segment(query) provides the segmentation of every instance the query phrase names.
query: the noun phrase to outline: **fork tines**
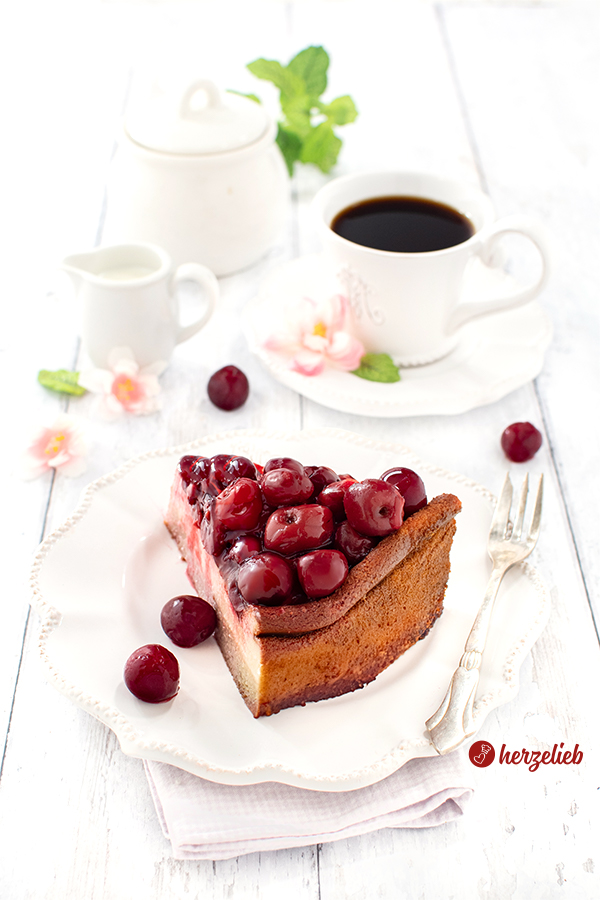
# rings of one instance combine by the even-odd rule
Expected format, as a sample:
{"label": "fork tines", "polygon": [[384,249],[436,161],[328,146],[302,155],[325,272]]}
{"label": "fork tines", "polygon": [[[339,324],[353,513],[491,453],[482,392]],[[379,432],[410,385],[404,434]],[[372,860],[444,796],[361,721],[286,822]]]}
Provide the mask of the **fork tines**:
{"label": "fork tines", "polygon": [[[500,541],[511,538],[519,540],[522,534],[529,487],[529,474],[526,474],[522,484],[517,506],[516,517],[513,523],[510,517],[513,495],[513,486],[508,472],[507,474],[493,516],[489,536],[492,541]],[[531,523],[528,535],[529,540],[535,542],[539,536],[543,491],[543,473],[539,480]]]}

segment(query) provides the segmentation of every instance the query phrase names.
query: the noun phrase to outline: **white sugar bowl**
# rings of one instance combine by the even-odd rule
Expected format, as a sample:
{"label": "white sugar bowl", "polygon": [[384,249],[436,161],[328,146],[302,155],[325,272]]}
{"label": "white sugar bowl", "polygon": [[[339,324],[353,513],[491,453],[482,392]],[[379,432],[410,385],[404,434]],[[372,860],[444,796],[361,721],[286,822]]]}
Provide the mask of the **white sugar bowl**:
{"label": "white sugar bowl", "polygon": [[148,241],[164,247],[176,266],[191,260],[205,265],[217,275],[231,274],[257,262],[274,245],[283,230],[289,198],[289,179],[283,157],[275,141],[277,127],[261,105],[243,96],[221,93],[211,80],[194,81],[178,98],[157,90],[127,114],[108,180],[108,198],[103,242],[112,244],[130,241]]}

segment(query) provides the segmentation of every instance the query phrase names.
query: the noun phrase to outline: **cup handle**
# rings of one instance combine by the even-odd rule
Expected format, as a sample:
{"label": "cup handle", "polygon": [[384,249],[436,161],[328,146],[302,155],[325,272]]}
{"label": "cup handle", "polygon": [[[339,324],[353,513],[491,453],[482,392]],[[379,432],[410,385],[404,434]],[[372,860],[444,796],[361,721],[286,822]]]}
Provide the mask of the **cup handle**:
{"label": "cup handle", "polygon": [[547,282],[549,274],[549,261],[550,255],[548,238],[542,225],[526,216],[516,214],[504,217],[482,231],[480,236],[482,243],[479,252],[480,259],[486,265],[491,265],[494,258],[494,246],[501,235],[509,233],[519,234],[533,242],[539,252],[542,266],[540,274],[537,280],[506,295],[483,301],[462,303],[455,309],[448,322],[448,332],[453,332],[472,319],[495,312],[515,308],[526,304],[539,294]]}
{"label": "cup handle", "polygon": [[172,278],[172,292],[176,296],[178,285],[184,281],[192,281],[199,285],[203,291],[206,301],[206,308],[200,317],[193,322],[185,326],[179,325],[176,335],[176,344],[181,343],[189,339],[201,329],[209,320],[213,312],[220,293],[217,279],[213,272],[205,266],[194,263],[186,263],[177,268]]}

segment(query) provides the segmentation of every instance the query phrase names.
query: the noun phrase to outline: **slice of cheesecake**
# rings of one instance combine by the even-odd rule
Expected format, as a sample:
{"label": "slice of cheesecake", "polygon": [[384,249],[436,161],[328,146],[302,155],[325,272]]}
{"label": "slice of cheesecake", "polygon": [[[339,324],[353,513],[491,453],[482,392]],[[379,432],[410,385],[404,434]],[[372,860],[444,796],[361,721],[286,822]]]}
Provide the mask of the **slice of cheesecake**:
{"label": "slice of cheesecake", "polygon": [[[275,713],[282,709],[344,694],[366,685],[427,633],[441,613],[450,569],[450,553],[460,501],[453,494],[440,495],[402,521],[403,496],[390,519],[397,527],[374,525],[383,533],[357,536],[366,538],[363,558],[357,561],[354,552],[347,557],[338,547],[347,545],[338,538],[344,507],[332,510],[320,503],[322,486],[315,477],[311,493],[303,479],[280,476],[282,506],[272,506],[276,497],[263,470],[248,460],[233,465],[223,462],[245,458],[221,456],[208,460],[201,457],[183,457],[175,475],[165,522],[187,564],[187,573],[198,595],[212,603],[217,613],[216,639],[242,697],[255,717]],[[351,502],[344,505],[352,517]],[[353,493],[360,498],[360,488],[354,487]]]}

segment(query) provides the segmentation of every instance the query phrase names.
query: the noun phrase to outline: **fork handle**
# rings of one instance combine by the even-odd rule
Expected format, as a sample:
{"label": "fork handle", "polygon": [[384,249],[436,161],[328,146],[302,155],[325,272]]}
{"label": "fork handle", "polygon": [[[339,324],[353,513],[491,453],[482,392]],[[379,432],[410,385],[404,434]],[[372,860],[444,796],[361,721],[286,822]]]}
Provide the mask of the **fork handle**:
{"label": "fork handle", "polygon": [[477,731],[473,721],[473,706],[478,685],[483,652],[496,596],[503,577],[510,566],[500,562],[494,566],[483,600],[466,642],[465,649],[440,707],[427,721],[426,725],[433,743],[438,753],[443,754],[455,749]]}

